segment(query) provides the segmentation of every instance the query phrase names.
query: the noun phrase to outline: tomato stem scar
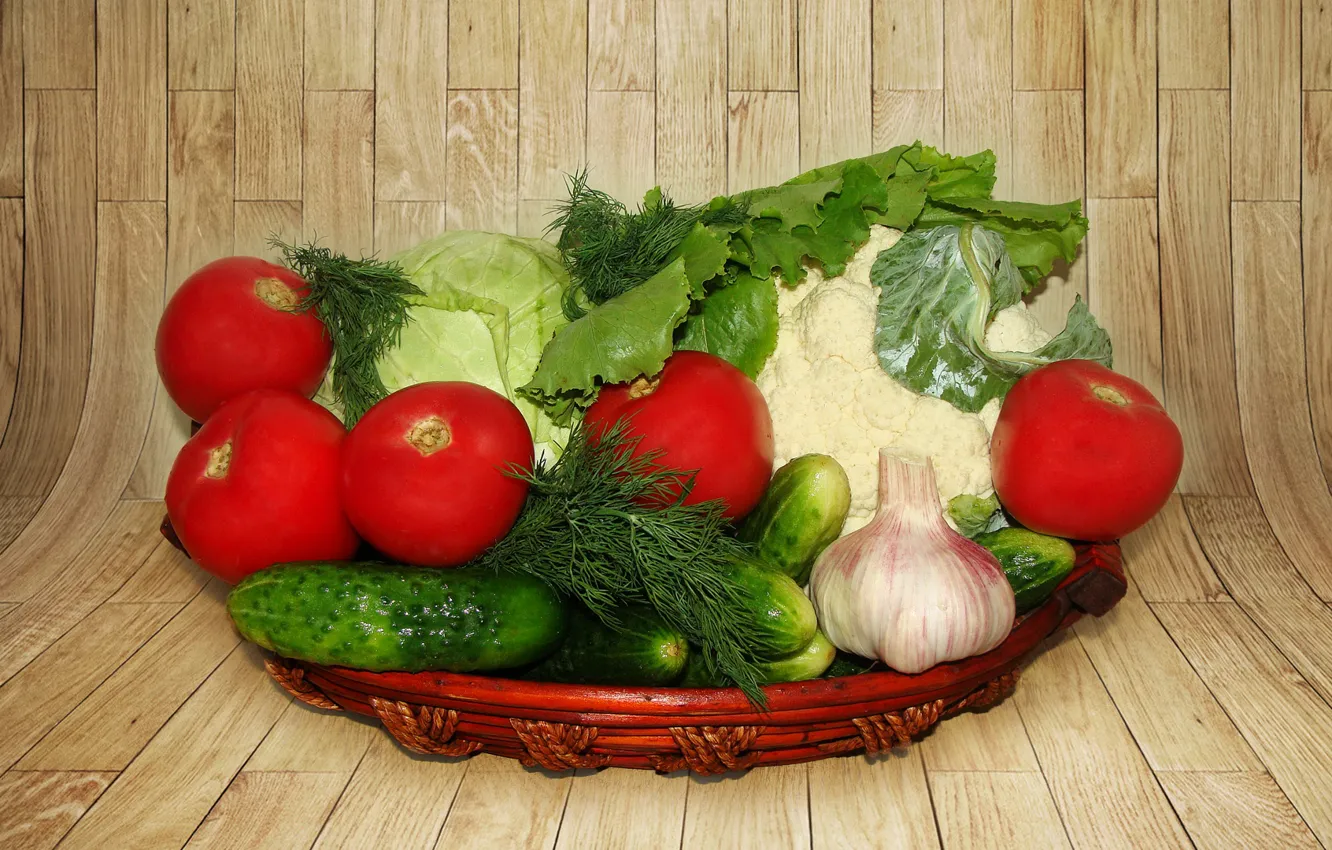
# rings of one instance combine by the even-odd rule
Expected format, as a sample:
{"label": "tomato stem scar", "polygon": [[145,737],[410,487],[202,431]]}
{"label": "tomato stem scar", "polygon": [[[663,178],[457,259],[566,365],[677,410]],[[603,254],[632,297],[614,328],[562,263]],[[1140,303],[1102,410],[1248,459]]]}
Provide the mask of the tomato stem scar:
{"label": "tomato stem scar", "polygon": [[437,416],[432,416],[416,423],[409,432],[405,435],[405,439],[424,456],[428,456],[447,447],[451,441],[451,433],[446,423]]}
{"label": "tomato stem scar", "polygon": [[206,477],[213,479],[225,478],[229,470],[232,454],[232,443],[229,439],[222,444],[214,448],[210,453],[204,473]]}
{"label": "tomato stem scar", "polygon": [[660,377],[649,378],[640,375],[631,382],[629,390],[629,397],[632,399],[637,399],[645,397],[652,394],[658,387],[660,383]]}
{"label": "tomato stem scar", "polygon": [[299,303],[299,297],[296,292],[278,279],[270,277],[256,279],[254,286],[255,295],[268,306],[276,310],[287,312],[293,312]]}
{"label": "tomato stem scar", "polygon": [[1121,393],[1112,387],[1101,385],[1093,387],[1093,393],[1098,399],[1118,405],[1123,406],[1128,404],[1128,399]]}

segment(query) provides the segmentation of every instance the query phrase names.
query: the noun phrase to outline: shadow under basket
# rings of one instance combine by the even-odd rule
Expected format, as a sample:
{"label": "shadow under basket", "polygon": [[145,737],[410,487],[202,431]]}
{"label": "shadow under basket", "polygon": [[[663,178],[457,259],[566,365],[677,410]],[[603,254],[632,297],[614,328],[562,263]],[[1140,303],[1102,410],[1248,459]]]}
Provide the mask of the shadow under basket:
{"label": "shadow under basket", "polygon": [[[454,757],[486,752],[555,771],[611,766],[673,772],[684,768],[705,776],[766,765],[799,763],[847,753],[877,753],[908,744],[951,715],[993,706],[1008,697],[1017,685],[1022,661],[1048,637],[1088,614],[1099,616],[1111,609],[1127,591],[1119,545],[1104,543],[1078,546],[1076,567],[1043,605],[1018,619],[1006,640],[990,652],[913,675],[889,671],[766,686],[768,711],[758,713],[738,689],[651,688],[567,685],[442,672],[378,673],[323,666],[276,657],[265,662],[269,674],[295,697],[316,708],[375,716],[401,745],[416,753]],[[167,522],[162,533],[179,546]]]}

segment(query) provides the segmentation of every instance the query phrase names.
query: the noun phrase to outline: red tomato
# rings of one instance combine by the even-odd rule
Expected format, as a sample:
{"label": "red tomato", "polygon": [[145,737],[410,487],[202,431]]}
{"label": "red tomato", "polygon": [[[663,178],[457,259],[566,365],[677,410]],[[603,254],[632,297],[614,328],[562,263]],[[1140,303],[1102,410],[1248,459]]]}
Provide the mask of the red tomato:
{"label": "red tomato", "polygon": [[265,388],[288,390],[308,398],[317,390],[332,356],[332,343],[321,321],[311,312],[293,312],[308,290],[304,280],[289,270],[254,257],[231,257],[211,262],[187,278],[169,301],[158,326],[156,348],[157,367],[169,396],[191,419],[202,422],[225,401],[249,390]]}
{"label": "red tomato", "polygon": [[1183,465],[1183,442],[1178,428],[1152,394],[1140,384],[1091,361],[1059,361],[1033,371],[1019,380],[1005,398],[992,439],[991,456],[995,488],[1000,501],[1019,523],[1040,533],[1081,540],[1114,540],[1142,526],[1165,505],[1178,479]]}
{"label": "red tomato", "polygon": [[584,418],[597,432],[628,416],[628,433],[642,437],[635,454],[655,449],[664,451],[659,463],[666,468],[697,472],[695,485],[685,502],[692,503],[719,498],[727,502],[726,517],[733,520],[746,516],[757,504],[771,479],[774,451],[773,429],[767,405],[758,388],[741,370],[722,358],[704,352],[678,351],[671,356],[658,376],[603,388]]}
{"label": "red tomato", "polygon": [[531,471],[534,449],[527,423],[512,401],[486,387],[466,382],[425,382],[396,391],[370,408],[349,433],[343,451],[341,489],[343,504],[354,526],[371,545],[391,558],[415,565],[442,567],[461,565],[482,553],[509,532],[524,504],[529,484],[506,473],[510,469]]}
{"label": "red tomato", "polygon": [[342,560],[354,555],[359,542],[338,501],[337,486],[341,445],[346,431],[333,415],[315,403],[290,392],[258,389],[224,403],[183,447],[173,465],[167,485],[166,506],[174,530],[191,557],[205,569],[232,584],[249,574],[277,563],[308,560]]}

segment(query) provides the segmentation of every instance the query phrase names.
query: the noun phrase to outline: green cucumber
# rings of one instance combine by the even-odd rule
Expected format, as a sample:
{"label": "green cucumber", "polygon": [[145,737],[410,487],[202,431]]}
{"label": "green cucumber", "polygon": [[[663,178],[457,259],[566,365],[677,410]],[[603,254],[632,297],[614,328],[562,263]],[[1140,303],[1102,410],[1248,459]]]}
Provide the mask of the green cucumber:
{"label": "green cucumber", "polygon": [[803,649],[814,637],[818,625],[814,607],[802,589],[788,575],[751,564],[740,564],[735,567],[733,574],[746,596],[746,615],[756,627],[758,644],[752,648],[759,660],[769,660],[783,657]]}
{"label": "green cucumber", "polygon": [[[787,656],[757,663],[760,684],[769,684],[809,680],[820,677],[833,661],[837,650],[821,631],[817,631],[807,646]],[[726,685],[726,681],[716,672],[707,670],[700,653],[695,653],[690,656],[679,684],[683,687],[720,687]]]}
{"label": "green cucumber", "polygon": [[554,651],[566,629],[566,609],[553,590],[541,581],[525,575],[474,568],[448,569],[420,568],[368,562],[315,562],[279,565],[250,575],[233,588],[226,602],[229,614],[243,637],[283,656],[315,663],[375,671],[478,671],[521,667]]}
{"label": "green cucumber", "polygon": [[582,608],[570,612],[567,634],[559,648],[528,673],[526,679],[567,683],[636,686],[658,686],[671,684],[683,674],[689,654],[687,638],[646,607],[632,606],[614,612],[620,628],[613,629]]}
{"label": "green cucumber", "polygon": [[1023,613],[1036,607],[1048,599],[1056,587],[1074,569],[1076,553],[1073,546],[1065,539],[1040,534],[1023,528],[1010,527],[976,536],[975,541],[996,555],[1015,593],[1017,614]]}
{"label": "green cucumber", "polygon": [[813,565],[819,554],[839,536],[849,510],[851,498],[850,485],[845,471],[836,460],[826,455],[810,454],[793,459],[778,469],[759,504],[746,518],[738,530],[738,537],[743,541],[756,544],[759,559],[803,585],[807,581]]}
{"label": "green cucumber", "polygon": [[832,678],[856,675],[870,671],[880,662],[838,650],[834,662],[823,672],[823,678]]}

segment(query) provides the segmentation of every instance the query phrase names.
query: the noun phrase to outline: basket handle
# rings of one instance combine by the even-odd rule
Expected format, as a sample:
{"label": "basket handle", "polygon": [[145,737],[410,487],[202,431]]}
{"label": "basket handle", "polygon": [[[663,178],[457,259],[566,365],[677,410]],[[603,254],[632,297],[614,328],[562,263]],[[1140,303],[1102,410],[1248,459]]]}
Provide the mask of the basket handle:
{"label": "basket handle", "polygon": [[1127,593],[1127,579],[1124,571],[1121,551],[1117,543],[1094,543],[1079,547],[1074,569],[1056,589],[1055,596],[1065,598],[1069,610],[1099,617],[1108,612]]}

